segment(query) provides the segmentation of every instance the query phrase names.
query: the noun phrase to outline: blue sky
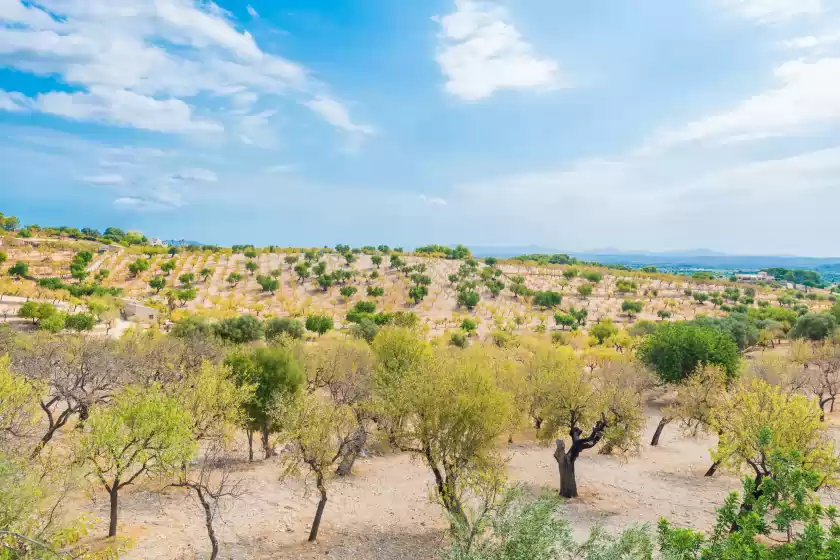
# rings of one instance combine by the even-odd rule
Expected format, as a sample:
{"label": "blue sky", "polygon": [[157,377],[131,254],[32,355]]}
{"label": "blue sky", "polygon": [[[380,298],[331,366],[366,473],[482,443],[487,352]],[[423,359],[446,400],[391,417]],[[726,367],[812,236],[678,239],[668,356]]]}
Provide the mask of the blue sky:
{"label": "blue sky", "polygon": [[540,245],[571,251],[599,248],[666,250],[705,247],[735,253],[837,256],[834,222],[840,199],[840,0],[605,0],[598,2],[555,0],[265,0],[204,2],[195,0],[0,0],[0,209],[30,223],[135,229],[155,236],[227,244],[247,242],[286,245],[467,243],[477,245]]}

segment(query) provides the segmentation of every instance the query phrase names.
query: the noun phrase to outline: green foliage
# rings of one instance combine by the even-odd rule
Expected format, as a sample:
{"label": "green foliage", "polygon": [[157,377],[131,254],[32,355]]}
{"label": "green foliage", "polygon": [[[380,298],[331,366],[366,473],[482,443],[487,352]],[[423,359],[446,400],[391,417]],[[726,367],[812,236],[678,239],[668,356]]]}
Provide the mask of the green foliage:
{"label": "green foliage", "polygon": [[467,333],[470,334],[477,330],[477,326],[476,321],[470,318],[466,318],[461,322],[460,328]]}
{"label": "green foliage", "polygon": [[607,318],[602,318],[599,322],[589,329],[589,334],[595,337],[600,345],[606,340],[619,332],[618,327],[614,325],[611,319]]}
{"label": "green foliage", "polygon": [[263,325],[258,319],[250,315],[242,315],[238,317],[225,319],[218,322],[214,327],[214,332],[222,341],[238,344],[246,343],[256,341],[263,337]]}
{"label": "green foliage", "polygon": [[798,319],[796,323],[789,333],[791,338],[806,339],[814,341],[823,340],[832,336],[837,328],[837,320],[832,313],[807,313]]}
{"label": "green foliage", "polygon": [[532,300],[534,305],[546,309],[550,309],[559,306],[562,302],[562,294],[552,291],[540,291],[535,293]]}
{"label": "green foliage", "polygon": [[[165,475],[173,472],[190,461],[196,449],[190,428],[192,420],[176,399],[167,395],[157,386],[145,387],[129,387],[117,394],[107,406],[94,406],[86,422],[76,450],[77,460],[88,468],[92,478],[101,484],[112,496],[112,507],[116,509],[117,503],[113,496],[122,488],[131,484],[142,475]],[[109,536],[116,535],[116,526],[112,525]],[[112,510],[112,516],[116,521],[116,513]]]}
{"label": "green foliage", "polygon": [[175,259],[171,259],[161,264],[160,269],[163,272],[168,275],[170,273],[176,268],[176,263]]}
{"label": "green foliage", "polygon": [[261,286],[262,291],[267,292],[274,293],[279,287],[279,282],[277,279],[270,276],[262,275],[258,275],[256,278],[257,283]]}
{"label": "green foliage", "polygon": [[383,297],[385,292],[383,287],[375,286],[368,286],[366,292],[369,297]]}
{"label": "green foliage", "polygon": [[653,543],[646,527],[628,529],[615,538],[597,526],[584,543],[576,543],[570,524],[561,517],[563,502],[555,496],[542,496],[534,500],[523,487],[513,487],[504,492],[497,502],[485,506],[472,516],[475,520],[472,524],[464,524],[453,518],[452,543],[443,551],[442,560],[651,560],[653,553]]}
{"label": "green foliage", "polygon": [[195,280],[195,275],[192,273],[184,273],[179,276],[179,280],[182,285],[188,288],[192,285]]}
{"label": "green foliage", "polygon": [[197,297],[198,293],[196,288],[189,288],[187,289],[177,290],[173,292],[174,297],[178,299],[182,305],[186,305],[187,302],[195,300]]}
{"label": "green foliage", "polygon": [[637,300],[624,300],[622,303],[621,310],[629,316],[631,317],[640,313],[641,313],[644,307],[644,302]]}
{"label": "green foliage", "polygon": [[322,335],[333,328],[334,324],[332,317],[316,314],[314,314],[307,317],[305,324],[306,330]]}
{"label": "green foliage", "polygon": [[556,325],[565,328],[572,328],[577,326],[577,320],[569,314],[565,313],[557,313],[554,317]]}
{"label": "green foliage", "polygon": [[245,267],[248,272],[253,275],[257,270],[258,270],[259,266],[255,261],[250,260],[246,262]]}
{"label": "green foliage", "polygon": [[578,286],[577,291],[580,296],[584,298],[587,298],[592,295],[593,291],[593,286],[589,284],[583,284]]}
{"label": "green foliage", "polygon": [[478,304],[480,300],[480,296],[477,291],[471,290],[463,290],[458,292],[457,302],[459,306],[465,307],[469,310],[473,310]]}
{"label": "green foliage", "polygon": [[415,285],[410,288],[408,294],[411,299],[417,304],[425,298],[428,294],[428,287],[421,285]]}
{"label": "green foliage", "polygon": [[712,328],[730,336],[736,343],[741,351],[753,346],[758,343],[760,329],[758,323],[745,314],[741,313],[732,313],[724,318],[700,317],[690,322],[690,324]]}
{"label": "green foliage", "polygon": [[18,262],[7,270],[10,276],[14,276],[22,278],[28,277],[29,273],[29,264],[22,262]]}
{"label": "green foliage", "polygon": [[189,316],[175,322],[171,329],[170,334],[175,337],[180,338],[207,337],[213,334],[213,328],[205,317],[198,316]]}
{"label": "green foliage", "polygon": [[351,325],[350,330],[350,334],[356,338],[358,338],[370,343],[374,340],[378,333],[379,327],[377,323],[374,319],[367,317],[362,317]]}
{"label": "green foliage", "polygon": [[96,318],[91,314],[85,313],[67,314],[64,327],[72,331],[80,332],[93,330],[96,324]]}
{"label": "green foliage", "polygon": [[232,272],[227,276],[226,280],[232,287],[236,287],[243,277],[240,273]]}
{"label": "green foliage", "polygon": [[450,335],[449,344],[456,347],[461,348],[467,348],[469,345],[469,341],[468,334],[464,332],[459,331],[455,331]]}
{"label": "green foliage", "polygon": [[149,260],[140,258],[136,260],[127,267],[132,276],[135,277],[141,273],[148,270],[150,266]]}
{"label": "green foliage", "polygon": [[265,338],[269,341],[273,341],[278,339],[284,335],[293,339],[302,339],[304,335],[304,326],[297,320],[289,318],[280,318],[276,317],[266,321],[265,328]]}
{"label": "green foliage", "polygon": [[151,288],[155,290],[156,293],[159,293],[162,289],[166,287],[167,282],[165,277],[157,275],[152,278],[148,283]]}
{"label": "green foliage", "polygon": [[470,250],[466,247],[462,245],[458,245],[454,248],[438,245],[429,245],[415,249],[415,253],[422,254],[439,254],[453,260],[470,258],[471,254]]}
{"label": "green foliage", "polygon": [[676,322],[662,325],[639,346],[637,352],[640,359],[646,364],[651,367],[662,381],[676,383],[690,376],[701,365],[719,365],[732,377],[737,373],[740,361],[738,347],[730,336],[711,327],[695,325],[683,322]]}
{"label": "green foliage", "polygon": [[619,279],[616,283],[616,292],[623,294],[628,293],[634,293],[637,289],[637,284],[633,281],[625,279]]}
{"label": "green foliage", "polygon": [[287,405],[299,392],[305,382],[305,376],[302,368],[289,349],[279,346],[264,348],[257,348],[253,350],[241,349],[226,357],[225,364],[231,369],[239,386],[250,386],[256,388],[244,405],[250,429],[263,431],[267,434],[279,428],[275,420],[277,408]]}
{"label": "green foliage", "polygon": [[350,298],[357,292],[357,288],[354,286],[343,286],[339,291],[342,297],[346,299]]}
{"label": "green foliage", "polygon": [[544,262],[548,264],[566,265],[571,264],[578,264],[578,260],[566,254],[526,254],[514,258],[513,260],[527,261]]}
{"label": "green foliage", "polygon": [[[694,530],[673,528],[667,520],[661,519],[658,526],[658,543],[663,560],[731,560],[739,559],[762,560],[827,560],[835,558],[840,544],[840,527],[837,523],[837,511],[833,506],[823,507],[813,490],[820,484],[820,475],[806,467],[798,452],[775,448],[764,460],[773,477],[759,475],[744,478],[742,493],[732,492],[717,511],[717,521],[711,534],[707,536]],[[786,533],[791,537],[788,542],[780,542],[774,532]],[[765,436],[770,432],[764,429]]]}
{"label": "green foliage", "polygon": [[586,272],[582,275],[587,281],[597,285],[602,280],[603,276],[600,272]]}

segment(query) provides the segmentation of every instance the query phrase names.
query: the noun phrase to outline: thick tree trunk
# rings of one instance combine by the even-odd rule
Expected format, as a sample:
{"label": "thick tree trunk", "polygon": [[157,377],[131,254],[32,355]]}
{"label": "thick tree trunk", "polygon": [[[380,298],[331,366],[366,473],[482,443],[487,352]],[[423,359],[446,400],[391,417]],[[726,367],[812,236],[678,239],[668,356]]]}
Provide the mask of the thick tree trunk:
{"label": "thick tree trunk", "polygon": [[719,467],[720,461],[715,461],[710,467],[707,471],[704,476],[709,477],[713,476],[716,472],[717,468]]}
{"label": "thick tree trunk", "polygon": [[538,418],[540,417],[534,419],[534,425],[537,430],[541,429],[542,422],[543,422],[542,418]]}
{"label": "thick tree trunk", "polygon": [[671,419],[666,417],[663,417],[658,424],[650,444],[652,446],[658,446],[662,432],[667,424],[670,423]]}
{"label": "thick tree trunk", "polygon": [[118,498],[119,482],[115,480],[110,491],[110,516],[108,537],[114,537],[117,535],[118,513]]}
{"label": "thick tree trunk", "polygon": [[313,521],[308,539],[309,542],[314,542],[317,538],[318,533],[322,517],[327,501],[327,497],[326,490],[321,483],[319,485],[320,494],[321,496],[316,511],[315,517]]}
{"label": "thick tree trunk", "polygon": [[253,438],[254,432],[250,429],[246,429],[246,433],[248,442],[249,462],[253,462],[254,455],[253,448]]}
{"label": "thick tree trunk", "polygon": [[261,428],[261,437],[264,453],[264,458],[269,459],[275,455],[273,447],[270,444],[270,432],[267,424]]}
{"label": "thick tree trunk", "polygon": [[556,442],[556,448],[554,453],[554,457],[558,464],[560,479],[560,495],[568,499],[578,497],[575,472],[575,458],[570,452],[566,452],[565,442],[559,439]]}
{"label": "thick tree trunk", "polygon": [[336,471],[337,476],[348,476],[352,473],[352,469],[355,461],[363,450],[367,440],[367,432],[363,426],[360,425],[353,437],[353,441],[349,445]]}

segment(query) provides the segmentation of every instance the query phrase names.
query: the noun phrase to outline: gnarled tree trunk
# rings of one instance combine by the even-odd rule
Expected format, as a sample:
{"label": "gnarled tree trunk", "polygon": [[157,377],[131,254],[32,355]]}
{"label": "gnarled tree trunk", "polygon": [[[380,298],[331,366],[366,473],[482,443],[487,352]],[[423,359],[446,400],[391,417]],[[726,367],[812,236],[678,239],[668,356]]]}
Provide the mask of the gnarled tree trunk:
{"label": "gnarled tree trunk", "polygon": [[567,451],[564,441],[560,439],[556,440],[556,446],[554,457],[558,464],[560,479],[560,495],[566,499],[577,497],[577,489],[575,471],[575,463],[581,452],[594,447],[601,440],[608,425],[606,420],[603,416],[594,426],[588,437],[581,437],[582,431],[579,427],[575,426],[570,429],[571,444]]}
{"label": "gnarled tree trunk", "polygon": [[659,442],[662,432],[667,424],[671,422],[672,419],[667,417],[663,417],[658,424],[650,444],[652,446],[658,446]]}
{"label": "gnarled tree trunk", "polygon": [[363,450],[367,440],[368,435],[366,429],[360,425],[354,434],[352,440],[349,444],[336,471],[337,476],[348,476],[352,473],[352,469],[355,461]]}

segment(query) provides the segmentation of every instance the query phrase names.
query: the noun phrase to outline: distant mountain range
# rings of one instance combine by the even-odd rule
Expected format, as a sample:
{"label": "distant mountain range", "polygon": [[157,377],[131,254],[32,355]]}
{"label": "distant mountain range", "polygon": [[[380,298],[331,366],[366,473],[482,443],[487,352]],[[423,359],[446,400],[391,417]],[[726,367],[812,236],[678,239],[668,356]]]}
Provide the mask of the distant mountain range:
{"label": "distant mountain range", "polygon": [[570,252],[533,245],[526,246],[482,246],[470,247],[476,257],[493,256],[499,258],[510,258],[525,254],[549,254],[564,253],[584,261],[592,261],[608,264],[632,266],[653,266],[673,268],[693,268],[739,270],[747,271],[773,267],[810,269],[821,271],[840,271],[840,257],[826,258],[779,255],[758,256],[742,255],[732,255],[702,248],[682,251],[654,252],[644,251],[624,251],[613,248],[607,248],[581,252]]}

